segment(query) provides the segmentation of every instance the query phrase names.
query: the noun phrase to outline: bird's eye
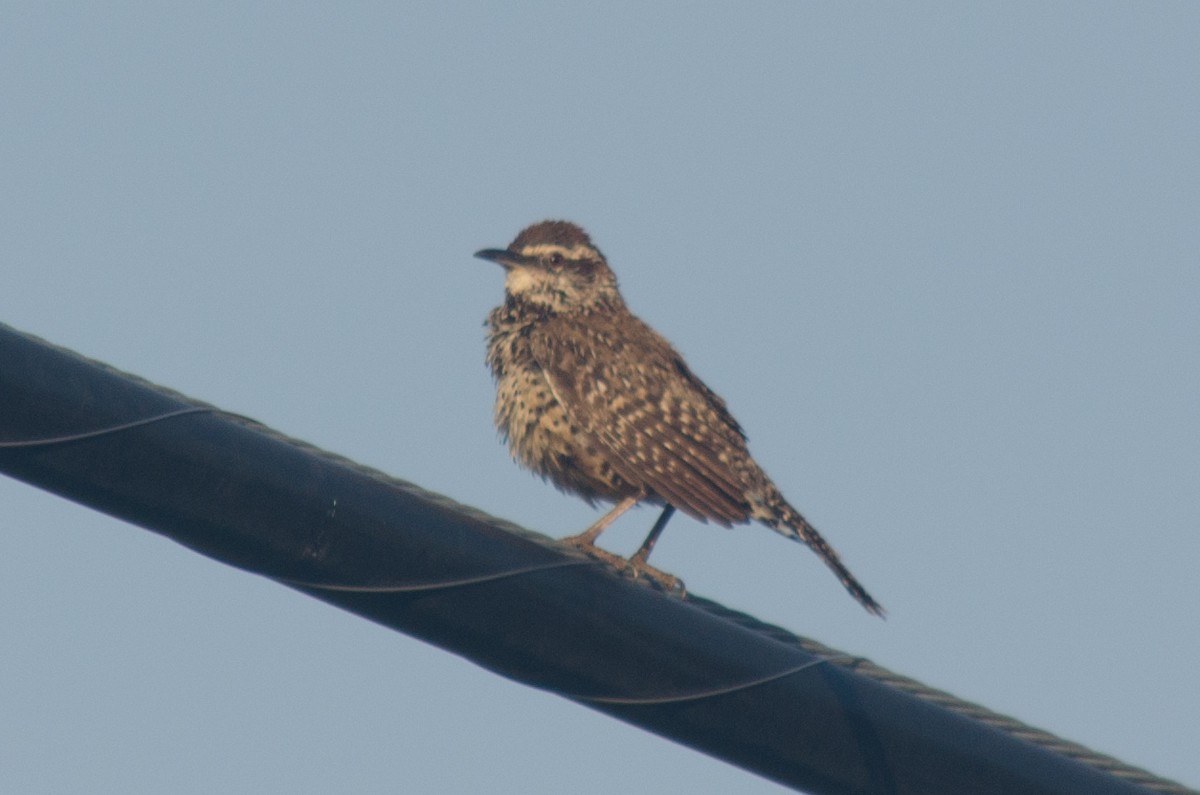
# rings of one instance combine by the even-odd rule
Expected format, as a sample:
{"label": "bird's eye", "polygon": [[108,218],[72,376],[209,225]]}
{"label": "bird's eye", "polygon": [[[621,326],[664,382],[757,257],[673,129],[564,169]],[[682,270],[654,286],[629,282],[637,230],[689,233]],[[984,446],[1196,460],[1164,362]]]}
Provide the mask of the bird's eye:
{"label": "bird's eye", "polygon": [[564,258],[562,254],[558,252],[555,252],[549,255],[549,261],[554,265],[562,265],[564,261]]}

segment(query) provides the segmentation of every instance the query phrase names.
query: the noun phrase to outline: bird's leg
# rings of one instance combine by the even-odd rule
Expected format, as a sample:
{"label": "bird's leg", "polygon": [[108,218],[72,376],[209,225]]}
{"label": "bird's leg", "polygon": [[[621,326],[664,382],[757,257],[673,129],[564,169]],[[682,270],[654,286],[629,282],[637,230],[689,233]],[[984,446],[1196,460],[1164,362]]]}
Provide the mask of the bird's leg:
{"label": "bird's leg", "polygon": [[673,505],[667,504],[639,549],[629,560],[629,566],[638,574],[643,575],[654,581],[666,590],[687,593],[681,580],[674,576],[649,565],[648,558],[658,539],[676,510]]}
{"label": "bird's leg", "polygon": [[563,542],[584,550],[586,552],[595,547],[595,541],[603,531],[607,529],[614,521],[631,508],[642,498],[637,495],[626,497],[586,530],[580,534],[562,539]]}
{"label": "bird's leg", "polygon": [[626,497],[586,530],[580,534],[562,539],[562,542],[575,547],[585,554],[606,563],[614,568],[621,570],[629,567],[629,563],[620,556],[595,546],[595,541],[603,531],[609,527],[613,522],[637,503],[641,498],[640,494]]}
{"label": "bird's leg", "polygon": [[686,593],[681,580],[648,564],[647,558],[675,510],[674,506],[667,505],[657,520],[639,550],[628,560],[595,545],[595,540],[618,518],[642,499],[642,495],[633,495],[625,498],[582,533],[562,539],[563,543],[576,547],[589,556],[607,563],[617,569],[631,570],[635,575],[645,576],[665,590]]}
{"label": "bird's leg", "polygon": [[646,566],[650,554],[663,530],[676,510],[673,505],[667,504],[639,549],[630,559],[630,563],[635,566]]}

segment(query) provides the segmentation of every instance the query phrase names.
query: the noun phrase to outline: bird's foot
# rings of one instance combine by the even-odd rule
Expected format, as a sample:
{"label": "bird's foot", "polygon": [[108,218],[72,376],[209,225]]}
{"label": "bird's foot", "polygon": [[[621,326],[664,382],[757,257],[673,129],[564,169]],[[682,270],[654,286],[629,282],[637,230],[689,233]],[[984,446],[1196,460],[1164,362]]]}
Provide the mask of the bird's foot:
{"label": "bird's foot", "polygon": [[598,547],[587,538],[587,533],[562,539],[561,542],[577,549],[588,556],[606,563],[612,567],[621,570],[629,568],[629,562],[620,556]]}
{"label": "bird's foot", "polygon": [[649,565],[649,564],[635,555],[626,564],[628,569],[632,571],[636,577],[645,577],[656,585],[662,590],[675,594],[681,597],[686,596],[687,592],[684,582],[680,578]]}
{"label": "bird's foot", "polygon": [[586,539],[586,534],[561,539],[562,543],[572,546],[593,559],[598,560],[623,573],[629,574],[635,579],[643,577],[661,589],[682,596],[686,596],[686,589],[682,580],[675,576],[651,566],[636,555],[630,560],[598,547]]}

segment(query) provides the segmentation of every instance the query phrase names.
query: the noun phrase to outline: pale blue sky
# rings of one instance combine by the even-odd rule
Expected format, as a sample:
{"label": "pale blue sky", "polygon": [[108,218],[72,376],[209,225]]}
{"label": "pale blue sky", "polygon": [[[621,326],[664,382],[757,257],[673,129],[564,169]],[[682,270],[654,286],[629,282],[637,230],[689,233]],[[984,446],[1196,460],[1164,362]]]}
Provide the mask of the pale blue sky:
{"label": "pale blue sky", "polygon": [[[0,320],[553,536],[582,530],[597,514],[513,466],[489,423],[493,391],[483,362],[482,319],[503,294],[499,270],[470,256],[549,216],[581,222],[612,261],[631,307],[670,338],[739,418],[761,463],[891,612],[885,623],[865,615],[812,555],[761,527],[724,531],[677,517],[654,556],[698,592],[1194,787],[1200,786],[1200,628],[1200,321],[1200,4],[599,5],[385,4],[5,4],[0,16]],[[24,485],[0,479],[0,791],[28,793],[781,792],[775,785],[584,708],[499,678],[463,660]],[[605,536],[610,549],[631,552],[654,516],[642,509]]]}

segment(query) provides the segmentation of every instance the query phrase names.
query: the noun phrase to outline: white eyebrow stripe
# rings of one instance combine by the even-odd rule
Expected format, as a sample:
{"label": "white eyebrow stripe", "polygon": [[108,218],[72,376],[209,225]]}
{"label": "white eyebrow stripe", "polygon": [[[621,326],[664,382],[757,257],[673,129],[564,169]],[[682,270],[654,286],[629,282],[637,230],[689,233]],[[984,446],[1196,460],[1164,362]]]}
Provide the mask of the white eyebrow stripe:
{"label": "white eyebrow stripe", "polygon": [[536,257],[558,252],[569,259],[599,258],[598,252],[590,246],[580,243],[569,248],[556,244],[536,244],[523,247],[520,252],[522,255]]}

